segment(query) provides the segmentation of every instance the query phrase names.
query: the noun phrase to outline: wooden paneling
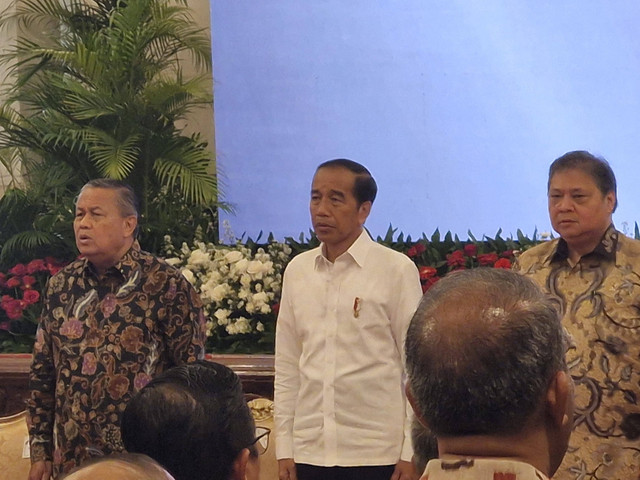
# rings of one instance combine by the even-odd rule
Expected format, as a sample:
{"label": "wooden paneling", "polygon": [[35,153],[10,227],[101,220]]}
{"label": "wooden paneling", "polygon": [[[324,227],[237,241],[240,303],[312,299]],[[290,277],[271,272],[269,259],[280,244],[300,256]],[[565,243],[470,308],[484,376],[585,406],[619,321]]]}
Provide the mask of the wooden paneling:
{"label": "wooden paneling", "polygon": [[[28,394],[28,379],[31,354],[0,354],[0,416],[7,416],[24,410],[24,402]],[[227,365],[239,375],[242,380],[245,393],[257,395],[273,399],[274,360],[273,355],[214,355],[208,354],[207,359]]]}

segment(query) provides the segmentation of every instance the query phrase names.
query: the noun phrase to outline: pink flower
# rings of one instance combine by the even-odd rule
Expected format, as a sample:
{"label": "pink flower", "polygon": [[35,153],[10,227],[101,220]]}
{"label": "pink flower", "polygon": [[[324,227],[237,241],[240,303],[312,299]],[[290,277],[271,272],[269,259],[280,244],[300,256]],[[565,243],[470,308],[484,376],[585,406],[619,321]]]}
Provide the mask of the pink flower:
{"label": "pink flower", "polygon": [[18,263],[20,264],[17,264],[9,270],[9,273],[18,276],[22,276],[26,274],[27,270],[24,264]]}
{"label": "pink flower", "polygon": [[97,367],[97,360],[93,352],[89,352],[84,354],[83,359],[82,370],[82,374],[91,375],[95,374]]}
{"label": "pink flower", "polygon": [[135,376],[134,381],[134,388],[137,392],[138,391],[144,387],[151,380],[151,376],[145,373],[141,372]]}
{"label": "pink flower", "polygon": [[24,291],[23,296],[23,300],[28,304],[26,305],[31,305],[36,303],[38,302],[40,298],[40,294],[37,290],[29,289]]}
{"label": "pink flower", "polygon": [[20,286],[21,284],[21,282],[20,277],[14,277],[16,276],[9,278],[6,283],[6,287],[9,288],[16,288]]}
{"label": "pink flower", "polygon": [[60,334],[67,337],[71,339],[77,339],[81,337],[83,332],[83,324],[78,320],[74,318],[69,318],[63,322],[60,328]]}
{"label": "pink flower", "polygon": [[25,288],[32,288],[36,282],[36,278],[30,275],[26,275],[22,277],[22,282]]}
{"label": "pink flower", "polygon": [[101,303],[101,309],[103,314],[105,318],[110,316],[115,310],[117,304],[115,295],[109,292],[105,297]]}
{"label": "pink flower", "polygon": [[26,267],[27,273],[31,274],[47,270],[47,267],[44,260],[40,259],[34,259],[26,265]]}
{"label": "pink flower", "polygon": [[23,311],[23,307],[20,301],[15,299],[12,299],[6,302],[4,298],[1,305],[10,320],[17,320],[21,318]]}

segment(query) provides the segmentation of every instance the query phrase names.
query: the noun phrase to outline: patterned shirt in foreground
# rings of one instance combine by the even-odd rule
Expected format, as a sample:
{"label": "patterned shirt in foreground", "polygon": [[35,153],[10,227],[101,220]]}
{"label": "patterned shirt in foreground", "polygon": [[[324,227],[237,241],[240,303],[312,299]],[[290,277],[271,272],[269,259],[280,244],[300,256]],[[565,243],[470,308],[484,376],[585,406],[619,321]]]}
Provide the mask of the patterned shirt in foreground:
{"label": "patterned shirt in foreground", "polygon": [[198,294],[178,270],[140,249],[136,242],[118,264],[99,277],[88,260],[81,259],[72,263],[50,279],[36,340],[30,378],[31,397],[28,403],[31,422],[30,437],[32,462],[45,459],[54,461],[54,475],[68,471],[91,454],[92,448],[106,454],[123,450],[119,428],[120,416],[130,398],[156,374],[175,365],[196,360],[204,355],[204,319]]}
{"label": "patterned shirt in foreground", "polygon": [[462,459],[458,460],[440,459],[430,460],[421,480],[549,480],[546,476],[531,465],[527,463],[512,460],[483,458],[481,459]]}
{"label": "patterned shirt in foreground", "polygon": [[568,257],[568,248],[565,240],[559,239],[539,245],[523,253],[519,258],[515,268],[530,277],[549,292],[556,301],[563,317],[563,324],[573,338],[575,346],[567,352],[567,359],[576,387],[574,429],[567,454],[554,479],[609,480],[640,479],[640,353],[640,241],[633,240],[611,227],[606,232],[601,242],[592,253],[583,256],[577,264],[572,265]]}

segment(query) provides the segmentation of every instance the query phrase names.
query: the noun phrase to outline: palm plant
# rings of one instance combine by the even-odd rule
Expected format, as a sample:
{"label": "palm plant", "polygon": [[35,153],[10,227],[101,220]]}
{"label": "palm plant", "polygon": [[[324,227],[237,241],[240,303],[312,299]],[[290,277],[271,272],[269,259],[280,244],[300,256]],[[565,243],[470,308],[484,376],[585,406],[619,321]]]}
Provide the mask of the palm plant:
{"label": "palm plant", "polygon": [[[70,201],[83,183],[92,178],[107,177],[125,180],[135,188],[141,200],[141,213],[146,223],[152,225],[159,214],[167,222],[167,212],[155,212],[152,203],[160,195],[175,196],[181,208],[195,207],[199,213],[211,212],[217,201],[218,190],[213,156],[199,135],[186,135],[177,125],[195,108],[211,104],[210,71],[211,64],[210,41],[207,32],[196,25],[185,2],[180,0],[20,0],[13,12],[1,14],[0,25],[16,21],[21,31],[30,32],[21,36],[4,60],[10,62],[14,80],[6,95],[7,100],[0,110],[0,150],[23,153],[22,166],[28,186],[37,180],[34,170],[45,164],[53,171],[71,172],[65,192],[57,191]],[[182,70],[185,59],[194,64],[198,73],[188,77]],[[177,224],[185,220],[174,215],[170,220]],[[157,232],[158,226],[147,230]]]}

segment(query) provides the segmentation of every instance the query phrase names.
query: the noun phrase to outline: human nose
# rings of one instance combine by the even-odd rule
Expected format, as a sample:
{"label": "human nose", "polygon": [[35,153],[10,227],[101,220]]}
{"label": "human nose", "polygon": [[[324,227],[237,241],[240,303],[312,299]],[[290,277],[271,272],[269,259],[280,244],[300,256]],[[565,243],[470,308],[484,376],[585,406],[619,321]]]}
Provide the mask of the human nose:
{"label": "human nose", "polygon": [[76,216],[75,223],[78,228],[89,228],[90,224],[91,224],[90,220],[87,215],[82,215],[77,217]]}
{"label": "human nose", "polygon": [[328,200],[321,198],[316,201],[314,207],[314,213],[319,216],[328,216],[329,214],[328,204]]}
{"label": "human nose", "polygon": [[573,209],[573,202],[570,196],[566,195],[562,195],[557,201],[555,206],[558,210],[563,211],[569,211]]}

